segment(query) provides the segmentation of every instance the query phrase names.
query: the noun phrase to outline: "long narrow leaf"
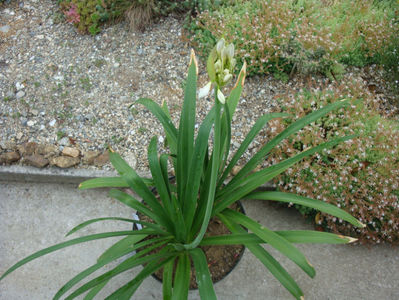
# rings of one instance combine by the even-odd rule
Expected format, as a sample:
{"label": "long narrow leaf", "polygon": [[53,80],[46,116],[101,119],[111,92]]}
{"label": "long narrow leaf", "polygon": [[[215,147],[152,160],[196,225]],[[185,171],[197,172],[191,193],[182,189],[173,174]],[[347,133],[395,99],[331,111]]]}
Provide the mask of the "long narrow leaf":
{"label": "long narrow leaf", "polygon": [[[221,105],[216,95],[215,105],[215,116],[214,139],[213,150],[211,166],[209,174],[210,178],[205,180],[210,184],[206,186],[207,192],[205,196],[205,201],[199,204],[203,206],[204,211],[204,215],[200,220],[201,225],[200,230],[198,234],[195,239],[190,243],[183,246],[187,249],[191,249],[196,248],[202,239],[205,233],[209,223],[213,209],[217,179],[219,169],[220,137],[220,116]],[[214,94],[217,95],[217,87]],[[201,206],[199,210],[201,213]]]}
{"label": "long narrow leaf", "polygon": [[[176,254],[171,253],[165,253],[161,250],[159,253],[153,254],[138,258],[134,256],[127,259],[118,265],[118,266],[111,270],[91,280],[77,289],[67,297],[66,296],[65,300],[69,300],[74,298],[80,295],[101,283],[110,279],[116,276],[121,273],[140,265],[142,265],[146,263],[150,263],[156,260],[157,262],[161,259],[167,259]],[[140,277],[139,279],[136,275],[135,281],[132,285],[145,278]],[[146,276],[147,278],[152,272]]]}
{"label": "long narrow leaf", "polygon": [[313,199],[290,193],[278,192],[274,192],[255,192],[248,195],[247,198],[249,199],[266,200],[297,204],[315,209],[320,211],[331,215],[346,221],[357,227],[365,227],[365,225],[360,222],[355,218],[345,211],[335,206],[325,202],[318,200]]}
{"label": "long narrow leaf", "polygon": [[115,245],[106,251],[106,253],[102,255],[103,258],[98,260],[98,262],[90,267],[81,272],[68,281],[56,294],[52,300],[57,300],[75,285],[94,272],[113,261],[133,251],[148,245],[153,244],[137,253],[131,258],[132,261],[134,257],[138,259],[153,250],[167,243],[167,240],[164,238],[163,240],[157,243],[152,240],[145,241],[140,243],[129,245],[126,246],[125,239],[123,243],[119,243]]}
{"label": "long narrow leaf", "polygon": [[236,201],[241,199],[248,194],[260,186],[282,173],[290,167],[304,158],[322,150],[325,149],[331,148],[340,143],[353,138],[354,135],[334,139],[322,144],[300,153],[279,163],[247,176],[239,182],[231,185],[229,184],[222,189],[226,191],[223,196],[220,196],[219,201],[216,205],[215,210],[215,214],[218,213]]}
{"label": "long narrow leaf", "polygon": [[94,299],[95,296],[105,287],[108,282],[109,281],[104,281],[104,282],[91,289],[85,296],[83,299],[84,300],[90,300]]}
{"label": "long narrow leaf", "polygon": [[[289,292],[297,299],[303,300],[303,293],[297,284],[286,270],[282,267],[280,263],[269,254],[262,246],[254,244],[248,243],[250,244],[244,244],[262,263]],[[222,221],[228,228],[231,232],[243,234],[247,232],[237,224],[228,218],[221,214],[218,215]]]}
{"label": "long narrow leaf", "polygon": [[250,144],[259,132],[265,125],[266,123],[275,118],[285,117],[290,115],[283,113],[273,113],[264,115],[258,119],[245,138],[224,171],[218,183],[219,188],[224,182],[228,175],[244,153],[248,148]]}
{"label": "long narrow leaf", "polygon": [[269,244],[274,248],[283,254],[295,263],[306,273],[312,278],[315,276],[315,272],[314,268],[310,264],[302,253],[294,246],[284,238],[280,236],[272,231],[256,222],[250,218],[240,213],[230,209],[225,209],[221,214],[225,215],[235,222],[240,224],[246,227],[256,235]]}
{"label": "long narrow leaf", "polygon": [[169,146],[173,154],[177,154],[177,140],[178,132],[176,128],[173,124],[171,119],[169,115],[165,113],[163,109],[156,103],[152,100],[147,98],[141,98],[136,102],[143,105],[153,113],[161,123],[164,129],[168,139]]}
{"label": "long narrow leaf", "polygon": [[149,205],[156,214],[158,218],[160,224],[167,228],[171,232],[173,232],[173,223],[168,217],[164,209],[154,195],[150,190],[145,184],[140,176],[122,159],[120,155],[116,153],[111,151],[109,155],[111,162],[115,168],[122,177],[137,194],[142,198],[145,203]]}
{"label": "long narrow leaf", "polygon": [[178,300],[187,299],[190,281],[190,261],[189,256],[187,252],[183,252],[183,253],[179,255],[178,261],[176,269],[176,273],[174,278],[173,291],[172,300]]}
{"label": "long narrow leaf", "polygon": [[137,231],[126,231],[108,232],[90,235],[77,238],[64,242],[49,247],[36,252],[29,256],[21,260],[8,269],[0,278],[1,280],[16,269],[33,260],[40,257],[58,250],[67,247],[77,244],[86,242],[105,238],[121,236],[130,235],[138,235],[153,234],[157,233],[152,230],[144,229],[139,232]]}
{"label": "long narrow leaf", "polygon": [[203,252],[200,248],[194,248],[196,249],[190,250],[190,254],[193,262],[196,273],[196,278],[201,299],[212,300],[217,300],[208,266],[205,254]]}
{"label": "long narrow leaf", "polygon": [[231,185],[242,180],[242,178],[248,174],[258,165],[260,161],[264,160],[265,156],[278,144],[284,139],[311,123],[330,112],[346,105],[348,105],[349,101],[337,101],[309,114],[293,123],[264,146],[257,152],[239,172],[235,176],[228,185]]}
{"label": "long narrow leaf", "polygon": [[[273,231],[277,234],[284,238],[288,241],[292,243],[308,243],[343,244],[348,243],[356,241],[356,239],[346,236],[338,235],[330,233],[317,231],[295,230],[290,231]],[[232,234],[206,237],[201,241],[200,246],[221,245],[237,245],[249,243],[252,244],[262,244],[266,243],[266,242],[254,234],[250,233],[243,234]]]}
{"label": "long narrow leaf", "polygon": [[177,146],[177,161],[176,178],[178,193],[178,199],[182,208],[184,199],[188,176],[188,166],[190,165],[194,147],[194,135],[195,117],[196,101],[197,79],[197,67],[194,53],[192,51],[184,95],[184,100],[180,118],[178,141]]}
{"label": "long narrow leaf", "polygon": [[87,180],[81,183],[80,182],[79,189],[81,189],[101,188],[104,187],[129,187],[129,185],[120,177],[101,177],[99,178],[95,178]]}
{"label": "long narrow leaf", "polygon": [[186,194],[183,208],[184,212],[185,220],[187,228],[191,228],[195,212],[197,208],[197,200],[199,189],[201,182],[201,177],[197,175],[201,174],[204,167],[204,160],[208,147],[208,142],[210,131],[212,127],[214,121],[215,115],[215,108],[213,107],[204,120],[199,129],[195,144],[194,153],[192,157],[187,183]]}
{"label": "long narrow leaf", "polygon": [[128,222],[134,223],[136,221],[134,220],[125,218],[115,217],[103,217],[101,218],[97,218],[86,221],[76,226],[67,233],[66,236],[68,236],[89,225],[97,222],[109,220],[114,220]]}
{"label": "long narrow leaf", "polygon": [[171,300],[172,298],[172,292],[173,272],[173,268],[174,264],[173,261],[171,261],[164,265],[162,281],[163,283],[163,300]]}

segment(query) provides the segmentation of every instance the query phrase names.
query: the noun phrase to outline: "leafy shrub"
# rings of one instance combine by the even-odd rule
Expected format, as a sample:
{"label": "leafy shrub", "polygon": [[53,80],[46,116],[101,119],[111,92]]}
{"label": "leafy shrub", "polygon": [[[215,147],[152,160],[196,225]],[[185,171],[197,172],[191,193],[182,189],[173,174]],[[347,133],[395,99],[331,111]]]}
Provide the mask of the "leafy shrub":
{"label": "leafy shrub", "polygon": [[[293,167],[283,174],[276,182],[281,190],[299,193],[304,196],[321,200],[338,206],[350,213],[368,226],[363,229],[357,229],[347,223],[319,212],[302,207],[297,207],[301,212],[314,220],[317,225],[323,229],[342,234],[350,234],[359,238],[362,243],[399,242],[399,122],[379,115],[377,100],[374,96],[355,83],[345,86],[341,86],[335,90],[303,91],[296,95],[287,96],[280,99],[278,111],[294,113],[298,118],[329,103],[349,98],[351,102],[351,109],[342,109],[334,114],[332,113],[300,131],[296,136],[283,142],[269,157],[267,164],[275,163],[302,150],[323,142],[333,137],[358,133],[358,137],[339,145],[332,149],[316,155]],[[273,136],[279,133],[286,125],[289,120],[277,120],[270,124],[268,135]]]}
{"label": "leafy shrub", "polygon": [[[395,33],[393,21],[398,5],[395,1],[376,2],[372,0],[341,0],[337,1],[299,0],[286,1],[270,0],[242,0],[230,5],[222,5],[216,10],[202,12],[189,24],[189,29],[193,33],[192,42],[205,56],[209,51],[217,39],[223,36],[227,40],[235,43],[236,49],[240,49],[239,55],[241,62],[239,68],[245,59],[250,67],[249,74],[279,73],[283,72],[288,74],[292,72],[309,73],[322,73],[332,78],[339,76],[344,72],[343,64],[349,65],[362,66],[376,61],[376,54]],[[351,10],[351,14],[346,13]]]}
{"label": "leafy shrub", "polygon": [[85,33],[89,32],[94,35],[100,32],[100,25],[108,21],[112,21],[122,17],[125,11],[130,7],[132,2],[128,0],[59,0],[58,2],[61,10],[64,14],[67,21],[75,25],[80,32]]}

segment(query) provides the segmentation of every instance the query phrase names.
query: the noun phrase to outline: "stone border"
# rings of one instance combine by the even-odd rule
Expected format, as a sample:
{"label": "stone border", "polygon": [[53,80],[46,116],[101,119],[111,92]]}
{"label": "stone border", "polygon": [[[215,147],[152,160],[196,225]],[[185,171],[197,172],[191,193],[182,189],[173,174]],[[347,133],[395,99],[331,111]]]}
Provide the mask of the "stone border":
{"label": "stone border", "polygon": [[49,183],[70,184],[78,184],[85,180],[100,177],[108,177],[117,176],[116,172],[98,170],[78,169],[70,168],[66,169],[56,168],[47,168],[41,169],[29,166],[12,165],[10,166],[0,166],[0,182],[8,181],[27,182]]}

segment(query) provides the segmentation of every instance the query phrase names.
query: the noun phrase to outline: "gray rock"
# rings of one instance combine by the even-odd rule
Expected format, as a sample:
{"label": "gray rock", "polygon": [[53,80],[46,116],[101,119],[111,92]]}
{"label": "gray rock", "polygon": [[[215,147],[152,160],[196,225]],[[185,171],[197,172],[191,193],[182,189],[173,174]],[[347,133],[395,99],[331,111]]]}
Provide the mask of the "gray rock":
{"label": "gray rock", "polygon": [[29,120],[27,123],[27,126],[31,127],[35,125],[36,123],[37,122],[33,120]]}
{"label": "gray rock", "polygon": [[0,32],[4,33],[8,33],[9,29],[10,31],[10,26],[9,25],[5,25],[0,27]]}
{"label": "gray rock", "polygon": [[104,165],[108,163],[109,161],[109,156],[108,152],[105,152],[94,159],[94,164],[99,167]]}
{"label": "gray rock", "polygon": [[19,82],[18,81],[15,85],[17,91],[23,90],[25,88],[24,84],[23,84]]}
{"label": "gray rock", "polygon": [[16,96],[17,100],[18,99],[22,98],[26,95],[24,91],[21,90],[17,92],[15,96]]}
{"label": "gray rock", "polygon": [[70,142],[68,137],[64,137],[62,138],[58,141],[59,146],[60,145],[63,146],[67,146],[71,143]]}
{"label": "gray rock", "polygon": [[9,164],[18,161],[20,158],[21,157],[19,153],[15,151],[11,152],[7,152],[0,155],[0,163],[4,163]]}
{"label": "gray rock", "polygon": [[38,110],[34,109],[32,109],[31,112],[34,116],[38,116],[39,112]]}
{"label": "gray rock", "polygon": [[83,153],[83,161],[85,164],[92,165],[94,162],[95,158],[99,156],[101,153],[98,151],[87,151]]}
{"label": "gray rock", "polygon": [[42,168],[48,165],[50,161],[43,156],[38,154],[33,154],[33,155],[25,157],[24,162],[29,165],[39,168]]}
{"label": "gray rock", "polygon": [[34,142],[28,142],[17,146],[17,148],[19,152],[22,156],[27,156],[31,155],[35,152],[38,147],[38,144]]}
{"label": "gray rock", "polygon": [[80,153],[80,151],[78,149],[70,147],[64,147],[64,149],[62,151],[62,155],[73,157],[78,157]]}
{"label": "gray rock", "polygon": [[67,168],[75,166],[75,165],[79,164],[80,160],[78,157],[60,156],[54,158],[50,158],[50,164],[53,165],[57,166],[61,168]]}

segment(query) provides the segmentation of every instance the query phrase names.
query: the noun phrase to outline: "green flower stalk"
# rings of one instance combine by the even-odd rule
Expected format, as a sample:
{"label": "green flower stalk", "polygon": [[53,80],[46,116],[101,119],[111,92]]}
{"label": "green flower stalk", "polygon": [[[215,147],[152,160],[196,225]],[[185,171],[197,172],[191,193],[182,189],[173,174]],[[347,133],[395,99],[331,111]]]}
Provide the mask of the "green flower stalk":
{"label": "green flower stalk", "polygon": [[[101,255],[96,263],[67,282],[53,298],[58,300],[73,289],[66,299],[72,299],[87,292],[90,300],[116,275],[138,266],[144,266],[140,272],[124,285],[113,292],[107,299],[130,299],[143,281],[153,273],[163,268],[163,293],[166,300],[175,299],[184,300],[188,297],[191,261],[194,268],[200,296],[204,300],[217,300],[205,253],[200,246],[244,244],[296,299],[303,299],[303,292],[291,276],[262,245],[267,244],[294,262],[310,277],[315,277],[315,270],[299,249],[295,248],[294,243],[321,243],[338,244],[354,242],[352,238],[324,232],[298,230],[288,231],[273,231],[240,212],[230,209],[231,205],[242,199],[255,199],[297,204],[315,209],[332,215],[359,227],[365,226],[348,213],[331,204],[289,193],[256,191],[261,186],[306,157],[334,146],[354,136],[340,137],[302,152],[261,170],[256,169],[277,144],[332,111],[348,105],[347,101],[335,102],[296,121],[262,147],[231,179],[229,175],[247,150],[252,141],[270,120],[290,116],[283,113],[265,114],[258,119],[235,153],[230,155],[231,135],[231,124],[244,84],[246,73],[245,63],[235,84],[227,97],[219,90],[231,80],[235,64],[233,44],[226,45],[222,38],[209,55],[207,67],[210,80],[205,91],[209,92],[211,85],[215,86],[215,103],[196,132],[196,112],[198,65],[192,50],[179,124],[176,128],[165,103],[160,106],[149,98],[142,98],[137,101],[153,113],[163,126],[169,148],[168,153],[158,154],[158,139],[155,135],[151,140],[148,149],[148,160],[152,179],[140,177],[117,152],[109,151],[110,161],[119,173],[119,177],[97,178],[83,182],[78,188],[83,189],[102,187],[111,187],[110,196],[149,218],[153,222],[147,222],[115,217],[106,217],[89,220],[73,228],[68,235],[96,222],[107,220],[142,224],[143,229],[100,233],[72,239],[37,252],[16,263],[1,276],[0,280],[29,261],[68,246],[93,240],[117,236],[123,237]],[[230,234],[208,237],[204,234],[212,217],[218,218],[230,230]],[[109,263],[118,263],[116,267],[76,287],[80,281]],[[121,190],[121,187],[131,189],[141,200]],[[169,181],[169,172],[172,168],[176,176],[175,182]],[[151,187],[156,187],[158,198],[152,192]],[[132,255],[123,261],[119,259],[128,254]],[[213,128],[212,145],[208,143]]]}

